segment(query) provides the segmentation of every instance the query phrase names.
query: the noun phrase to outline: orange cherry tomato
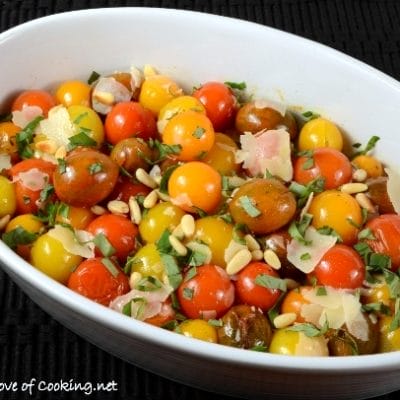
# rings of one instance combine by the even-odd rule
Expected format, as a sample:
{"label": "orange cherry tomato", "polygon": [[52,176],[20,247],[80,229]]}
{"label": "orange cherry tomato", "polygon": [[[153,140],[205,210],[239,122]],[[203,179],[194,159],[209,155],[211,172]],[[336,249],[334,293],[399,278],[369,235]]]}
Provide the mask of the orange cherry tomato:
{"label": "orange cherry tomato", "polygon": [[56,217],[56,222],[68,224],[72,226],[73,228],[81,230],[86,228],[91,221],[95,218],[95,216],[90,209],[82,207],[78,207],[68,206],[68,211],[67,215],[63,215],[62,213],[58,213]]}
{"label": "orange cherry tomato", "polygon": [[59,199],[67,204],[79,207],[90,207],[105,199],[113,190],[119,174],[119,169],[116,163],[111,160],[108,156],[95,150],[84,149],[86,150],[75,151],[69,154],[65,159],[65,165],[57,168],[54,174],[54,183],[55,191]]}
{"label": "orange cherry tomato", "polygon": [[194,91],[193,96],[199,100],[205,107],[207,116],[211,121],[215,130],[222,131],[229,127],[232,123],[237,109],[236,105],[237,103],[236,99],[231,89],[221,82],[207,82],[198,89]]}
{"label": "orange cherry tomato", "polygon": [[294,180],[299,183],[306,184],[310,182],[316,178],[321,177],[325,179],[325,189],[334,189],[346,183],[351,181],[352,175],[352,170],[351,163],[345,155],[336,149],[325,147],[327,148],[318,148],[310,152],[310,156],[302,156],[297,159],[294,164]]}
{"label": "orange cherry tomato", "polygon": [[140,183],[134,183],[128,179],[120,177],[117,183],[112,192],[108,198],[110,200],[120,200],[125,202],[129,202],[130,197],[134,197],[140,195],[145,196],[150,193],[151,189],[148,187]]}
{"label": "orange cherry tomato", "polygon": [[19,162],[10,169],[10,174],[15,184],[15,188],[17,207],[17,213],[20,214],[36,213],[41,205],[39,200],[41,192],[47,184],[51,184],[52,182],[53,172],[56,166],[53,164],[44,160],[31,158]]}
{"label": "orange cherry tomato", "polygon": [[363,169],[367,172],[367,176],[370,178],[376,178],[383,175],[384,174],[384,170],[382,165],[381,162],[374,157],[369,155],[360,155],[352,159],[352,163],[358,168]]}
{"label": "orange cherry tomato", "polygon": [[12,111],[21,111],[24,107],[29,106],[37,106],[41,108],[44,116],[47,116],[49,110],[56,105],[56,102],[52,95],[46,91],[42,90],[28,90],[21,93],[14,101],[11,108]]}
{"label": "orange cherry tomato", "polygon": [[213,127],[210,121],[205,115],[198,112],[189,110],[178,114],[171,118],[165,127],[162,138],[164,143],[168,145],[177,145],[181,146],[181,150],[176,156],[177,159],[181,161],[190,161],[202,159],[213,146],[215,139],[215,135]]}
{"label": "orange cherry tomato", "polygon": [[19,160],[18,149],[16,141],[16,135],[21,129],[12,122],[0,122],[0,153],[4,153],[10,155],[11,161],[13,164]]}
{"label": "orange cherry tomato", "polygon": [[118,296],[122,295],[128,292],[130,288],[128,278],[119,267],[113,264],[115,268],[111,272],[103,263],[101,258],[85,259],[69,277],[67,285],[68,287],[78,293],[103,305],[108,306],[110,302]]}
{"label": "orange cherry tomato", "polygon": [[281,307],[281,313],[292,313],[296,314],[296,322],[302,323],[306,321],[301,314],[302,305],[309,304],[309,301],[305,299],[302,293],[302,288],[309,289],[311,288],[307,286],[296,288],[289,291],[285,296],[282,302]]}
{"label": "orange cherry tomato", "polygon": [[365,278],[365,266],[363,261],[356,251],[350,247],[342,244],[337,244],[325,253],[313,271],[312,275],[316,277],[318,283],[322,285],[329,286],[338,289],[355,289],[361,287]]}
{"label": "orange cherry tomato", "polygon": [[374,252],[385,254],[391,258],[392,266],[392,271],[397,271],[400,266],[400,215],[394,214],[383,214],[371,220],[366,224],[366,228],[370,229],[375,238],[367,241]]}
{"label": "orange cherry tomato", "polygon": [[168,190],[172,203],[180,207],[184,210],[190,212],[196,212],[196,207],[208,213],[214,211],[220,203],[221,197],[221,175],[210,166],[202,162],[194,161],[182,165],[176,168],[171,175],[168,184]]}
{"label": "orange cherry tomato", "polygon": [[[86,230],[94,235],[103,234],[116,251],[113,255],[117,257],[120,261],[124,261],[131,252],[135,250],[136,246],[136,238],[138,234],[138,229],[127,217],[119,215],[109,214],[105,214],[98,217],[91,222],[86,229]],[[96,247],[96,255],[101,256],[102,254],[100,250]]]}
{"label": "orange cherry tomato", "polygon": [[56,91],[56,97],[58,102],[66,107],[77,105],[90,106],[90,102],[91,86],[83,81],[75,80],[67,81],[60,84]]}
{"label": "orange cherry tomato", "polygon": [[188,318],[192,318],[212,319],[221,317],[232,305],[234,301],[234,286],[225,270],[213,264],[204,265],[197,268],[196,275],[190,279],[184,279],[177,291],[179,302],[184,313]]}
{"label": "orange cherry tomato", "polygon": [[110,143],[115,145],[120,141],[132,137],[138,137],[147,140],[150,138],[155,138],[157,135],[157,130],[155,118],[150,111],[137,102],[122,102],[115,105],[107,115],[105,122],[105,130],[106,138]]}
{"label": "orange cherry tomato", "polygon": [[170,321],[174,320],[176,315],[175,311],[172,306],[170,301],[168,300],[162,304],[162,307],[160,312],[156,315],[152,317],[145,319],[144,322],[146,322],[155,326],[161,327]]}
{"label": "orange cherry tomato", "polygon": [[278,278],[280,277],[275,270],[267,264],[262,262],[252,262],[239,272],[239,274],[235,283],[237,295],[242,303],[257,307],[264,311],[268,311],[275,304],[279,297],[281,292],[279,289],[271,289],[262,285],[261,282],[263,276]]}

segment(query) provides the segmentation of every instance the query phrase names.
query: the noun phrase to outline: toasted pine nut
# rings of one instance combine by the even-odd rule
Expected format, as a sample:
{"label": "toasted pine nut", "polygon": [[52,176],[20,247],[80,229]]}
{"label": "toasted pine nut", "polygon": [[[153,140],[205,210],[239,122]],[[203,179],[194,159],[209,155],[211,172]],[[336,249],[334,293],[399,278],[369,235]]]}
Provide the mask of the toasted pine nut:
{"label": "toasted pine nut", "polygon": [[368,313],[368,316],[370,320],[373,323],[371,324],[376,324],[378,321],[377,315],[376,315],[373,313]]}
{"label": "toasted pine nut", "polygon": [[349,183],[342,185],[340,189],[343,193],[352,194],[354,194],[367,191],[368,190],[368,186],[364,183]]}
{"label": "toasted pine nut", "polygon": [[93,94],[93,98],[102,104],[110,106],[114,104],[115,100],[115,98],[113,94],[112,93],[103,91],[95,90]]}
{"label": "toasted pine nut", "polygon": [[363,169],[356,169],[353,173],[353,179],[358,182],[364,182],[367,178],[367,172]]}
{"label": "toasted pine nut", "polygon": [[278,270],[281,268],[281,262],[279,258],[276,253],[272,250],[270,249],[268,249],[264,251],[264,261],[272,267],[273,269]]}
{"label": "toasted pine nut", "polygon": [[156,191],[158,196],[160,200],[165,201],[165,202],[170,201],[170,199],[169,195],[164,193],[157,189]]}
{"label": "toasted pine nut", "polygon": [[157,184],[153,178],[142,168],[138,168],[135,174],[138,181],[151,188],[154,189],[157,187]]}
{"label": "toasted pine nut", "polygon": [[183,233],[185,237],[190,237],[194,234],[195,230],[195,221],[192,215],[188,214],[186,214],[181,218],[180,225]]}
{"label": "toasted pine nut", "polygon": [[118,200],[113,200],[109,202],[108,201],[107,207],[110,212],[114,214],[126,214],[130,212],[128,204],[122,201]]}
{"label": "toasted pine nut", "polygon": [[373,213],[375,212],[375,208],[372,203],[371,201],[365,193],[357,193],[355,197],[356,200],[361,207],[366,209],[368,212]]}
{"label": "toasted pine nut", "polygon": [[160,175],[156,175],[152,177],[159,187],[160,183],[161,185],[162,176]]}
{"label": "toasted pine nut", "polygon": [[180,240],[182,240],[184,237],[185,236],[183,232],[181,224],[180,224],[176,226],[172,232],[172,235],[176,237]]}
{"label": "toasted pine nut", "polygon": [[232,257],[232,258],[227,264],[226,271],[229,275],[233,275],[237,273],[243,269],[252,259],[252,255],[250,251],[247,249],[242,249]]}
{"label": "toasted pine nut", "polygon": [[259,250],[260,250],[260,245],[257,241],[252,235],[248,234],[246,234],[244,238],[245,241],[247,246],[250,251]]}
{"label": "toasted pine nut", "polygon": [[278,329],[284,328],[290,326],[295,321],[297,317],[295,313],[283,313],[274,318],[273,322],[275,327]]}
{"label": "toasted pine nut", "polygon": [[108,211],[103,207],[98,205],[95,205],[91,207],[90,210],[92,213],[99,216],[104,214]]}
{"label": "toasted pine nut", "polygon": [[6,226],[10,220],[11,218],[12,217],[8,214],[6,215],[1,218],[0,219],[0,230],[3,230]]}
{"label": "toasted pine nut", "polygon": [[158,200],[158,196],[156,191],[154,190],[153,190],[144,198],[143,203],[143,207],[149,209],[155,206]]}
{"label": "toasted pine nut", "polygon": [[132,196],[131,196],[128,203],[130,212],[131,220],[133,222],[138,225],[141,221],[142,216],[141,213],[140,207],[136,199]]}
{"label": "toasted pine nut", "polygon": [[53,154],[55,153],[57,149],[57,145],[55,141],[48,139],[47,140],[43,140],[36,143],[35,145],[36,149],[49,154]]}
{"label": "toasted pine nut", "polygon": [[257,261],[262,260],[263,258],[263,254],[262,250],[258,249],[251,251],[252,256],[252,260]]}
{"label": "toasted pine nut", "polygon": [[64,146],[60,146],[56,151],[54,155],[56,159],[64,159],[66,157],[67,153],[66,148]]}
{"label": "toasted pine nut", "polygon": [[137,284],[142,278],[142,274],[136,271],[135,271],[130,274],[129,284],[131,289],[135,289]]}
{"label": "toasted pine nut", "polygon": [[171,245],[177,253],[181,256],[185,256],[187,253],[187,248],[182,244],[178,238],[172,235],[169,236],[169,241]]}
{"label": "toasted pine nut", "polygon": [[300,284],[296,281],[290,278],[286,278],[284,279],[286,283],[286,285],[288,290],[294,289],[300,286]]}

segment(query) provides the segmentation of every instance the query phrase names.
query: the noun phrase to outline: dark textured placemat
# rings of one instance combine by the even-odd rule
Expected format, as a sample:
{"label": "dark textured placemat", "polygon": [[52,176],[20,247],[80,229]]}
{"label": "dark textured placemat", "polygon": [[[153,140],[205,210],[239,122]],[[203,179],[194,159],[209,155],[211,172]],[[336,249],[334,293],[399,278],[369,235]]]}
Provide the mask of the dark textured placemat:
{"label": "dark textured placemat", "polygon": [[[0,399],[80,399],[84,398],[97,399],[197,400],[209,399],[229,400],[234,398],[209,393],[178,384],[132,366],[104,352],[75,335],[57,323],[34,304],[0,270],[0,383],[17,382],[19,386],[33,378],[49,383],[66,382],[80,383],[116,381],[118,392],[98,392],[86,397],[83,391],[67,392],[41,392],[34,390],[32,397],[20,391],[0,391]],[[60,12],[85,8],[120,6],[143,6],[188,9],[240,18],[271,26],[322,42],[368,63],[400,80],[400,1],[378,0],[264,0],[233,1],[223,0],[209,1],[167,0],[152,1],[62,0],[30,0],[24,1],[0,0],[0,32],[23,22],[42,16]],[[380,400],[394,399],[398,393],[379,397]]]}

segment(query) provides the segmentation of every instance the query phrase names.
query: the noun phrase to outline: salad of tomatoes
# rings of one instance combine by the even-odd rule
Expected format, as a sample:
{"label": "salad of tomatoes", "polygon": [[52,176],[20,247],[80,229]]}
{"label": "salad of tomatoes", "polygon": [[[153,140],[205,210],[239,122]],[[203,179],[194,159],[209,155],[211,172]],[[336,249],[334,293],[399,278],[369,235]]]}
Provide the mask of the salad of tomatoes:
{"label": "salad of tomatoes", "polygon": [[191,91],[184,91],[178,82],[149,66],[129,71],[103,75],[93,72],[88,81],[66,80],[52,91],[26,90],[15,97],[8,111],[0,119],[0,228],[2,241],[36,268],[81,295],[132,318],[200,340],[251,350],[297,356],[351,356],[400,350],[400,207],[393,188],[400,187],[396,172],[385,166],[372,154],[379,137],[374,136],[365,144],[348,144],[337,124],[312,112],[294,112],[283,104],[247,94],[246,83],[211,81],[201,83]]}

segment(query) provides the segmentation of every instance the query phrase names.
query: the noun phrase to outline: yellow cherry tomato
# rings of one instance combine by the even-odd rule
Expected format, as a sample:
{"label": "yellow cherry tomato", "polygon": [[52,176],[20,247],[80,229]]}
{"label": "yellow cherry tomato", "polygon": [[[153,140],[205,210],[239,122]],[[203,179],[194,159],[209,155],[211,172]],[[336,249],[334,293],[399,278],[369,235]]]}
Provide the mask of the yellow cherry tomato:
{"label": "yellow cherry tomato", "polygon": [[164,277],[164,267],[159,253],[155,244],[153,243],[148,243],[139,249],[132,260],[131,272],[136,272],[140,273],[143,277],[152,276],[162,281]]}
{"label": "yellow cherry tomato", "polygon": [[214,212],[221,200],[221,177],[217,171],[207,164],[197,161],[193,161],[182,165],[175,169],[171,175],[168,184],[168,191],[171,197],[171,201],[186,211],[195,213],[198,208],[207,213]]}
{"label": "yellow cherry tomato", "polygon": [[309,121],[304,125],[300,132],[298,140],[298,146],[299,150],[305,150],[323,147],[329,147],[341,151],[343,147],[343,139],[342,134],[337,126],[330,121],[324,118],[317,118]]}
{"label": "yellow cherry tomato", "polygon": [[157,126],[160,133],[162,134],[166,125],[171,118],[178,114],[189,110],[205,114],[206,112],[205,108],[201,102],[193,96],[188,96],[186,95],[177,97],[167,103],[160,111],[158,118]]}
{"label": "yellow cherry tomato", "polygon": [[200,319],[194,319],[192,320],[185,320],[179,325],[179,329],[182,334],[188,337],[194,338],[208,342],[217,343],[218,338],[217,333],[215,327],[211,326],[207,321]]}
{"label": "yellow cherry tomato", "polygon": [[232,138],[225,134],[221,133],[215,133],[215,141],[213,146],[208,152],[202,160],[204,162],[211,166],[221,174],[227,176],[232,175],[240,170],[240,165],[235,162],[235,154],[238,148],[238,147]]}
{"label": "yellow cherry tomato", "polygon": [[158,204],[149,210],[147,213],[142,219],[139,225],[139,231],[143,240],[148,243],[153,243],[159,240],[163,232],[167,229],[171,231],[179,225],[181,219],[185,213],[181,208],[169,202],[164,202]]}
{"label": "yellow cherry tomato", "polygon": [[365,304],[372,303],[381,303],[389,307],[394,311],[394,299],[391,298],[390,290],[385,278],[381,275],[375,276],[375,280],[379,281],[367,290],[362,298],[362,302]]}
{"label": "yellow cherry tomato", "polygon": [[226,264],[224,257],[226,249],[232,239],[233,233],[233,226],[229,224],[220,218],[215,216],[209,216],[196,220],[195,225],[195,232],[194,239],[205,243],[210,249],[212,254],[211,263],[219,266],[225,268]]}
{"label": "yellow cherry tomato", "polygon": [[97,142],[97,147],[100,147],[104,140],[104,129],[103,124],[98,114],[92,109],[88,107],[81,105],[72,105],[67,109],[72,122],[74,123],[78,132],[82,128],[85,132],[87,131],[88,136]]}
{"label": "yellow cherry tomato", "polygon": [[72,226],[73,228],[82,230],[86,228],[89,224],[89,223],[95,219],[95,215],[87,208],[81,207],[68,206],[64,209],[59,209],[56,216],[56,222],[60,223],[64,223]]}
{"label": "yellow cherry tomato", "polygon": [[56,98],[58,102],[66,107],[76,105],[89,106],[90,102],[91,86],[84,82],[77,80],[72,80],[70,81],[66,81],[60,84],[56,91]]}
{"label": "yellow cherry tomato", "polygon": [[38,238],[32,245],[31,254],[31,264],[38,269],[50,277],[62,283],[66,283],[73,270],[79,265],[82,260],[82,256],[75,255],[65,250],[63,244],[58,240],[46,233]]}
{"label": "yellow cherry tomato", "polygon": [[0,176],[0,218],[1,218],[7,215],[11,216],[15,213],[16,209],[16,197],[14,185],[10,180],[3,176]]}
{"label": "yellow cherry tomato", "polygon": [[321,193],[314,197],[308,211],[313,216],[312,225],[317,229],[326,226],[333,228],[341,237],[344,243],[350,245],[356,242],[359,230],[358,226],[361,226],[362,222],[362,214],[361,209],[358,203],[351,195],[335,190],[330,190]]}
{"label": "yellow cherry tomato", "polygon": [[174,98],[182,95],[183,91],[171,78],[163,75],[151,75],[146,77],[142,85],[139,96],[139,103],[144,107],[150,110],[157,116],[163,107]]}
{"label": "yellow cherry tomato", "polygon": [[16,162],[19,158],[17,145],[16,140],[16,135],[21,129],[13,123],[9,121],[5,122],[0,122],[0,154],[2,153],[9,154],[12,162]]}
{"label": "yellow cherry tomato", "polygon": [[379,160],[372,156],[366,155],[360,155],[355,157],[352,161],[352,162],[356,167],[360,169],[364,169],[367,173],[367,176],[371,178],[375,178],[383,175],[383,167]]}
{"label": "yellow cherry tomato", "polygon": [[215,135],[213,127],[211,122],[206,115],[190,110],[178,114],[170,119],[165,127],[162,138],[164,143],[168,145],[177,145],[181,146],[180,152],[176,156],[177,159],[183,161],[188,161],[201,160],[214,145]]}
{"label": "yellow cherry tomato", "polygon": [[326,339],[322,336],[308,337],[302,332],[292,331],[288,329],[279,329],[274,332],[269,348],[269,353],[297,356],[328,356],[329,352]]}
{"label": "yellow cherry tomato", "polygon": [[400,328],[395,329],[391,331],[390,327],[393,320],[393,316],[382,316],[379,321],[380,332],[379,345],[379,352],[387,352],[396,351],[400,350]]}

